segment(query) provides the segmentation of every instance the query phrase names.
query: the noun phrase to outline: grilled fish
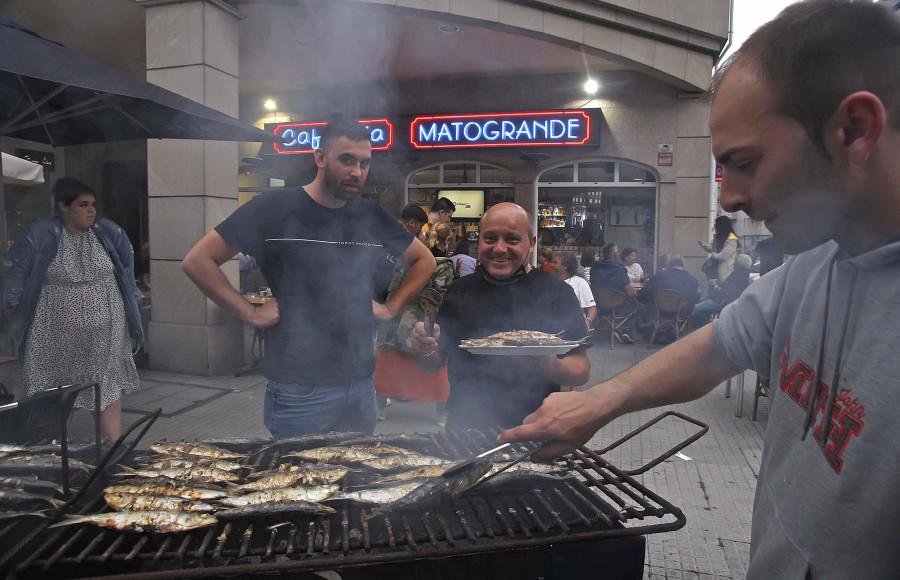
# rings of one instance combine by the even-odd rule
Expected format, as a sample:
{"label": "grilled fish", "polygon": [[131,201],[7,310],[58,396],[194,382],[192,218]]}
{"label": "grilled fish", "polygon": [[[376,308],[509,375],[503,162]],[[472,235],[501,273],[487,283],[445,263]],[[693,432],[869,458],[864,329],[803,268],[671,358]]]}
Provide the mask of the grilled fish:
{"label": "grilled fish", "polygon": [[301,478],[297,481],[304,485],[311,486],[331,483],[335,483],[347,475],[350,469],[344,466],[325,464],[301,464],[281,463],[276,470],[271,470],[256,472],[247,475],[247,479],[251,480],[269,476],[275,474],[288,472],[301,474]]}
{"label": "grilled fish", "polygon": [[26,517],[28,516],[45,518],[50,516],[46,513],[38,511],[36,512],[27,512],[13,511],[15,512],[0,511],[0,521],[5,521],[22,517]]}
{"label": "grilled fish", "polygon": [[270,444],[261,448],[258,452],[265,451],[272,448],[285,448],[293,451],[297,451],[332,445],[340,444],[349,439],[357,439],[366,435],[360,432],[333,432],[310,434],[276,440]]}
{"label": "grilled fish", "polygon": [[141,469],[150,470],[158,470],[172,468],[176,468],[199,467],[220,469],[226,471],[237,471],[245,467],[241,464],[233,461],[222,459],[212,459],[195,456],[185,456],[181,457],[167,457],[144,465]]}
{"label": "grilled fish", "polygon": [[[62,456],[53,454],[32,454],[28,455],[17,455],[4,458],[0,461],[0,472],[12,471],[18,468],[32,468],[40,470],[51,469],[61,469],[62,463]],[[69,469],[81,470],[88,472],[94,469],[94,466],[88,464],[73,458],[69,457],[68,461]]]}
{"label": "grilled fish", "polygon": [[455,464],[450,462],[449,464],[433,465],[428,465],[405,471],[400,472],[378,480],[374,485],[393,485],[397,483],[418,479],[430,478],[439,476]]}
{"label": "grilled fish", "polygon": [[0,488],[13,488],[36,493],[42,493],[48,495],[55,493],[62,493],[62,486],[56,483],[39,479],[35,476],[24,476],[22,477],[0,477]]}
{"label": "grilled fish", "polygon": [[239,480],[239,476],[231,472],[211,467],[175,467],[159,469],[134,469],[122,466],[126,471],[120,475],[135,476],[149,478],[166,477],[175,480],[183,480],[207,482],[233,482]]}
{"label": "grilled fish", "polygon": [[229,494],[219,488],[195,485],[186,485],[165,477],[160,477],[147,480],[141,480],[135,483],[115,485],[105,488],[104,493],[142,494],[159,495],[207,501],[224,497]]}
{"label": "grilled fish", "polygon": [[413,481],[387,487],[375,488],[369,488],[356,491],[346,491],[335,494],[326,501],[343,500],[348,500],[370,504],[387,504],[401,499],[423,484],[421,480],[417,481]]}
{"label": "grilled fish", "polygon": [[207,514],[170,510],[164,511],[123,511],[89,515],[71,516],[65,521],[54,524],[49,527],[55,527],[82,523],[86,523],[122,531],[152,532],[175,533],[214,525],[218,522],[214,516]]}
{"label": "grilled fish", "polygon": [[480,494],[495,493],[511,494],[516,493],[525,493],[535,489],[545,489],[559,484],[567,479],[578,479],[574,474],[564,474],[556,475],[548,473],[511,469],[479,484],[476,492]]}
{"label": "grilled fish", "polygon": [[170,443],[161,442],[150,445],[150,450],[165,455],[193,455],[216,459],[240,459],[246,457],[246,455],[234,453],[215,446],[198,442],[188,443]]}
{"label": "grilled fish", "polygon": [[362,461],[360,463],[367,468],[382,472],[394,471],[400,469],[409,469],[426,466],[439,465],[448,465],[454,463],[454,461],[436,457],[416,454],[409,454],[405,455],[390,455]]}
{"label": "grilled fish", "polygon": [[460,346],[465,347],[517,346],[579,345],[579,341],[568,341],[564,340],[557,335],[537,331],[527,330],[518,330],[516,331],[499,332],[480,339],[464,339],[460,341]]}
{"label": "grilled fish", "polygon": [[429,479],[406,495],[381,507],[376,511],[380,513],[397,510],[420,510],[427,507],[433,507],[450,500],[463,492],[476,483],[491,467],[491,463],[487,461],[476,461],[449,476],[442,476]]}
{"label": "grilled fish", "polygon": [[[506,472],[520,471],[544,474],[548,474],[557,473],[563,469],[555,465],[542,463],[538,463],[527,461],[522,461],[508,468]],[[494,463],[488,472],[485,477],[492,475],[507,465],[507,463]]]}
{"label": "grilled fish", "polygon": [[304,460],[319,463],[354,463],[378,457],[379,454],[367,449],[362,446],[327,446],[300,451],[284,455],[284,457],[298,457]]}
{"label": "grilled fish", "polygon": [[430,435],[414,433],[396,433],[392,434],[383,434],[357,437],[343,441],[343,445],[374,445],[380,443],[390,445],[397,445],[406,448],[410,446],[414,448],[419,448],[423,445],[434,445],[433,440]]}
{"label": "grilled fish", "polygon": [[164,495],[157,495],[114,492],[107,492],[103,494],[107,505],[118,511],[149,511],[170,510],[192,512],[212,512],[218,509],[214,505],[189,499]]}
{"label": "grilled fish", "polygon": [[295,487],[283,489],[271,489],[250,493],[245,495],[225,497],[219,500],[221,504],[236,508],[269,503],[301,500],[315,502],[319,502],[329,497],[338,490],[338,485],[324,485],[313,487]]}
{"label": "grilled fish", "polygon": [[20,508],[27,505],[33,505],[39,503],[48,503],[52,506],[60,506],[63,502],[50,496],[42,495],[17,489],[4,488],[0,490],[0,508]]}
{"label": "grilled fish", "polygon": [[268,489],[292,487],[306,477],[303,472],[297,471],[279,471],[242,485],[234,485],[228,489],[229,495],[237,495],[249,492],[260,491]]}
{"label": "grilled fish", "polygon": [[216,517],[221,520],[248,518],[254,518],[262,516],[309,515],[329,515],[335,513],[334,509],[319,503],[301,500],[294,500],[283,502],[274,502],[231,509],[221,510],[216,513]]}

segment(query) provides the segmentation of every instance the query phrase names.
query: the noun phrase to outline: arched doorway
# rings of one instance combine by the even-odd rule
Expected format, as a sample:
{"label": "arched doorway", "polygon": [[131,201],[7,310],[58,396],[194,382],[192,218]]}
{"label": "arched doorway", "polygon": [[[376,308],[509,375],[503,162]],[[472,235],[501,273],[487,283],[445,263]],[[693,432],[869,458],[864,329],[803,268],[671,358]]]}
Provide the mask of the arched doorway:
{"label": "arched doorway", "polygon": [[656,257],[658,201],[658,176],[653,170],[636,162],[615,160],[591,159],[566,163],[543,171],[536,180],[537,195],[535,211],[538,229],[538,245],[581,253],[586,248],[598,248],[608,242],[616,242],[620,250],[631,246],[638,251],[638,262],[644,264],[646,270],[652,272]]}
{"label": "arched doorway", "polygon": [[492,205],[514,199],[513,181],[512,172],[499,166],[477,161],[449,161],[432,165],[416,170],[409,175],[406,181],[406,203],[417,203],[427,212],[431,205],[440,197],[446,197],[457,205],[451,223],[454,231],[455,241],[465,237],[473,244],[472,252],[478,239],[478,223],[485,210]]}

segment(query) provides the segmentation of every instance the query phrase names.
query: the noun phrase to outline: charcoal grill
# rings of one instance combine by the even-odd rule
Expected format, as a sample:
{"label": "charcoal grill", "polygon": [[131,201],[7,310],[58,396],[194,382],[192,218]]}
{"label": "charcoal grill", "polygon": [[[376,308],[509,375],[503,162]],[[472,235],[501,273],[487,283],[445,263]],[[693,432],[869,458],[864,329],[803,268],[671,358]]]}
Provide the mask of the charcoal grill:
{"label": "charcoal grill", "polygon": [[[216,526],[177,534],[148,534],[126,533],[84,525],[47,529],[25,545],[20,545],[6,570],[11,578],[77,578],[99,576],[123,578],[185,578],[229,576],[252,577],[284,573],[295,575],[318,570],[340,570],[344,578],[413,577],[408,567],[416,563],[430,567],[430,577],[459,577],[458,561],[470,569],[480,557],[506,556],[508,561],[528,565],[547,549],[575,557],[629,552],[637,561],[637,578],[641,575],[645,534],[677,530],[686,523],[681,510],[590,449],[582,447],[557,462],[571,475],[524,490],[503,493],[475,491],[429,510],[381,514],[352,502],[341,502],[332,516],[261,518],[219,522]],[[493,446],[498,432],[431,433],[416,447],[419,452],[459,459]],[[277,445],[251,455],[247,466],[254,471],[273,468],[288,449]],[[678,413],[668,412],[649,424],[673,414],[700,427],[700,431],[650,463],[655,465],[705,434],[707,425]],[[103,511],[102,486],[97,486],[92,498],[76,511],[83,514]],[[260,448],[260,443],[223,445],[244,454]],[[503,567],[496,577],[525,577],[507,574],[511,568]],[[645,426],[620,440],[617,445],[639,433]],[[577,545],[590,548],[578,552]]]}

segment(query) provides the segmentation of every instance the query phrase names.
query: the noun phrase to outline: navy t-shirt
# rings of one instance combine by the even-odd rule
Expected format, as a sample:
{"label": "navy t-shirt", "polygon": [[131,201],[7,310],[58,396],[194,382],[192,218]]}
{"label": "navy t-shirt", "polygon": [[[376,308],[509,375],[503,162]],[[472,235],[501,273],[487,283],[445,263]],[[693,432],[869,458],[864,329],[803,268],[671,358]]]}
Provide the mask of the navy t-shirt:
{"label": "navy t-shirt", "polygon": [[513,356],[475,355],[459,348],[459,340],[485,337],[494,333],[516,330],[534,330],[554,334],[562,332],[561,337],[568,340],[581,340],[588,335],[579,301],[572,288],[562,280],[540,269],[534,269],[517,281],[507,285],[495,285],[486,281],[480,270],[453,283],[444,296],[444,303],[437,317],[441,330],[440,341],[442,349],[449,353],[448,372],[450,391],[448,403],[448,429],[507,427],[520,424],[525,417],[536,410],[549,394],[560,390],[560,386],[521,365],[521,361]]}
{"label": "navy t-shirt", "polygon": [[271,381],[343,385],[371,374],[374,369],[372,322],[373,273],[383,259],[384,251],[401,256],[415,239],[393,216],[370,200],[354,199],[337,209],[325,208],[314,201],[302,187],[259,195],[242,206],[214,229],[228,242],[255,258],[279,303],[280,322],[267,330],[265,374]]}

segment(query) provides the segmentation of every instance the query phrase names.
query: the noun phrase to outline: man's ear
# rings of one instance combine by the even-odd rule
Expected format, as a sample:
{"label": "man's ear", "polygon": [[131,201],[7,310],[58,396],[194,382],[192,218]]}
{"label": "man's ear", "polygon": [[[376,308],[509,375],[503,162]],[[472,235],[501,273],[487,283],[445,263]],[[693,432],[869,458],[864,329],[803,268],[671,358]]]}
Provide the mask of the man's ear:
{"label": "man's ear", "polygon": [[325,168],[325,151],[321,148],[316,148],[313,153],[316,165],[320,168]]}
{"label": "man's ear", "polygon": [[859,164],[867,161],[884,131],[887,120],[887,115],[883,102],[873,93],[866,91],[860,91],[851,94],[843,99],[826,130],[825,145],[833,154],[839,150],[849,163]]}

